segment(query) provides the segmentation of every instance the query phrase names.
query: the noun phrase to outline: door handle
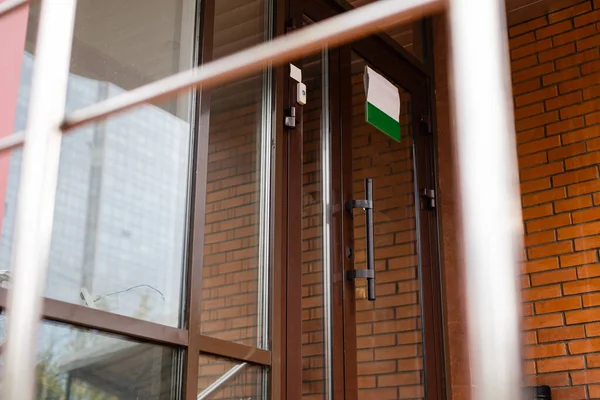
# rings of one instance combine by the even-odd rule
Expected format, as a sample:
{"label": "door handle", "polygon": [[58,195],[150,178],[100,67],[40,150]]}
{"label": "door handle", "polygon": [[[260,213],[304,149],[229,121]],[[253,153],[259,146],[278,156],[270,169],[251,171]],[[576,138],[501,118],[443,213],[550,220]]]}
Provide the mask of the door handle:
{"label": "door handle", "polygon": [[369,301],[375,301],[375,277],[374,254],[373,199],[373,180],[370,178],[365,178],[365,200],[348,200],[345,205],[347,211],[352,213],[352,209],[361,208],[365,210],[366,234],[366,260],[367,268],[359,270],[354,269],[348,272],[347,277],[352,280],[358,278],[366,278],[367,282],[367,297]]}

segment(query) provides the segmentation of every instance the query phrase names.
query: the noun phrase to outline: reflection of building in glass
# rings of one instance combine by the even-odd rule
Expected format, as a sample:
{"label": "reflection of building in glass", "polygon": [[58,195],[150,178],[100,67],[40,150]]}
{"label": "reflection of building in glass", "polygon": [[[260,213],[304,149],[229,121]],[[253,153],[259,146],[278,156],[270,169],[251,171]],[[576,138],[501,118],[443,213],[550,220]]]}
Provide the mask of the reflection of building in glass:
{"label": "reflection of building in glass", "polygon": [[[87,304],[117,313],[172,325],[178,322],[184,257],[185,221],[188,175],[189,123],[156,106],[143,106],[99,124],[84,127],[64,137],[61,154],[47,290],[46,297],[74,303],[83,303],[81,292],[85,289],[90,293]],[[0,269],[8,269],[14,228],[15,209],[19,179],[21,153],[16,151],[11,156],[0,247]],[[67,112],[115,95],[123,91],[111,83],[98,81],[71,74],[69,80]],[[24,55],[15,130],[23,130],[25,125],[33,62],[33,55]]]}

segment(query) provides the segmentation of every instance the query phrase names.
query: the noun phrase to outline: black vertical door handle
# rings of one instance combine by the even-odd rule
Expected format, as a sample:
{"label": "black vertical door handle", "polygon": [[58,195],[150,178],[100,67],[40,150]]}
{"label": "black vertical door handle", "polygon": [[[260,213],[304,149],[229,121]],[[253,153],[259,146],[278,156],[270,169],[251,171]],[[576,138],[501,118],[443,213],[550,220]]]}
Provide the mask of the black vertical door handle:
{"label": "black vertical door handle", "polygon": [[346,202],[346,210],[350,212],[356,208],[361,208],[365,210],[366,228],[366,262],[367,266],[366,270],[353,270],[348,272],[348,279],[366,278],[367,282],[367,292],[368,300],[373,301],[375,300],[375,276],[374,253],[374,228],[373,205],[373,181],[370,177],[365,180],[365,200],[351,200]]}

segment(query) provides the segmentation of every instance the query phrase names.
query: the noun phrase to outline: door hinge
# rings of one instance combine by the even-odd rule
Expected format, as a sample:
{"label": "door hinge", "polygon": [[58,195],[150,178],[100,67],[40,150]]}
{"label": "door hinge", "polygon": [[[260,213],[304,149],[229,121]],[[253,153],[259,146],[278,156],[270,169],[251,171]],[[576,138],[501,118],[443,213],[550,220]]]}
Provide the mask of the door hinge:
{"label": "door hinge", "polygon": [[425,113],[421,115],[421,122],[424,126],[425,128],[425,133],[430,134],[432,134],[432,126],[430,113]]}
{"label": "door hinge", "polygon": [[295,128],[296,126],[296,107],[292,107],[288,110],[287,114],[284,119],[284,123],[285,127],[290,128]]}
{"label": "door hinge", "polygon": [[435,209],[436,207],[436,193],[434,189],[428,189],[424,188],[426,189],[421,189],[421,191],[420,195],[423,200],[423,203],[424,207],[422,208],[431,209]]}

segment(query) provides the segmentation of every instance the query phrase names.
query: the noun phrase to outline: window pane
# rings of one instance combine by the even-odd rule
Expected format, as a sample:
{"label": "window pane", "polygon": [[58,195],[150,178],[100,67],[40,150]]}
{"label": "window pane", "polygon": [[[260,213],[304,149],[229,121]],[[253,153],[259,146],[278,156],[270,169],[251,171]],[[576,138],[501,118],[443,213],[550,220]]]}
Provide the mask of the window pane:
{"label": "window pane", "polygon": [[[267,253],[269,235],[265,234],[269,217],[265,208],[261,214],[261,206],[267,207],[270,184],[268,162],[270,158],[271,94],[268,75],[258,74],[251,77],[222,86],[212,91],[208,159],[205,238],[203,273],[202,308],[202,333],[222,339],[265,348],[266,326],[268,316],[263,306],[267,303],[264,276],[269,267]],[[216,2],[215,39],[215,53],[217,57],[260,43],[268,37],[267,18],[265,12],[266,0],[236,0]]]}
{"label": "window pane", "polygon": [[[416,218],[412,120],[412,96],[399,87],[401,105],[400,110],[401,142],[395,141],[365,122],[364,60],[353,53],[352,60],[352,82],[353,128],[352,133],[353,199],[364,199],[364,178],[373,178],[374,236],[374,249],[376,276],[376,301],[367,300],[365,279],[357,280],[356,295],[356,322],[359,400],[375,399],[424,399],[424,387],[422,318]],[[355,269],[365,269],[366,234],[364,211],[357,208],[354,212]]]}
{"label": "window pane", "polygon": [[[72,326],[43,321],[40,334],[37,362],[37,399],[42,400],[116,400],[147,399],[168,400],[180,398],[180,389],[181,353],[177,350],[161,346],[135,342],[91,331],[86,331]],[[0,337],[3,336],[5,321],[1,315],[0,324]],[[0,374],[3,367],[3,361],[0,353]]]}
{"label": "window pane", "polygon": [[[189,120],[190,96],[183,95],[168,102],[140,107],[97,124],[84,127],[64,137],[61,152],[47,290],[48,297],[173,326],[179,324],[184,266],[190,131]],[[77,10],[67,100],[67,111],[78,109],[192,66],[194,0],[79,0]],[[23,130],[25,126],[34,59],[39,3],[31,6],[22,70],[15,130]],[[20,168],[20,153],[14,152],[8,170],[0,172],[8,175],[2,233],[3,253],[0,257],[2,268],[8,268],[13,233],[11,226],[15,211]]]}
{"label": "window pane", "polygon": [[247,400],[264,399],[267,393],[266,378],[266,370],[262,367],[253,365],[243,362],[235,361],[201,354],[199,358],[198,395],[198,400],[210,399]]}

